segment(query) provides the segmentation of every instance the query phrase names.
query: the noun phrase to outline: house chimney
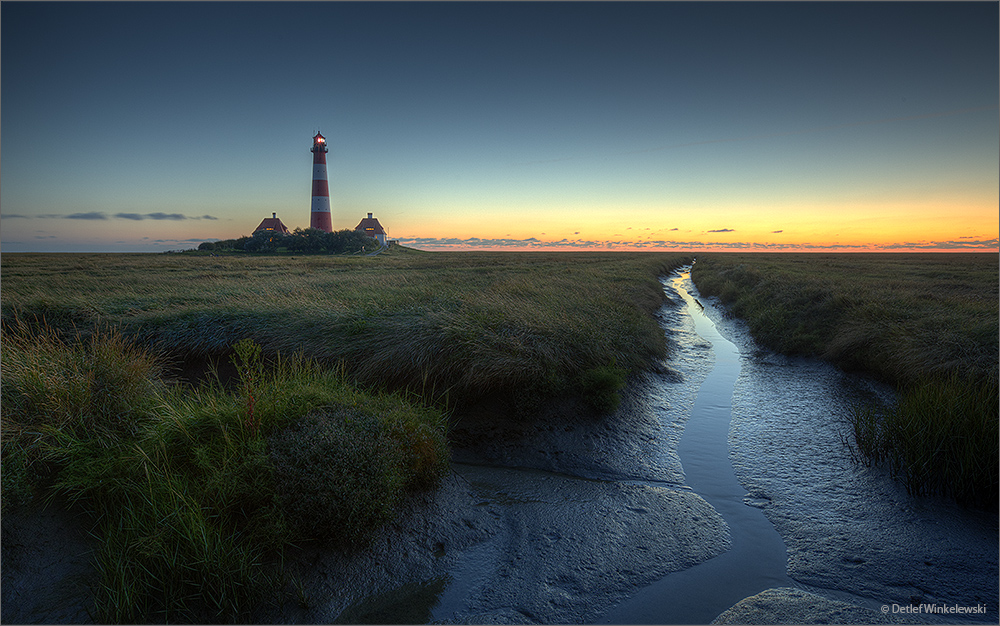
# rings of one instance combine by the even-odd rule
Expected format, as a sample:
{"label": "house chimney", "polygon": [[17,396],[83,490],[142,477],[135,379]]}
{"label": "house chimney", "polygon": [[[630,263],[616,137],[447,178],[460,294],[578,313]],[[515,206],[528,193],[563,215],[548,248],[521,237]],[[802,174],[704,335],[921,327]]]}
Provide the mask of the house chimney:
{"label": "house chimney", "polygon": [[370,211],[368,214],[368,219],[372,219],[372,214]]}
{"label": "house chimney", "polygon": [[272,212],[272,218],[276,218],[276,212]]}

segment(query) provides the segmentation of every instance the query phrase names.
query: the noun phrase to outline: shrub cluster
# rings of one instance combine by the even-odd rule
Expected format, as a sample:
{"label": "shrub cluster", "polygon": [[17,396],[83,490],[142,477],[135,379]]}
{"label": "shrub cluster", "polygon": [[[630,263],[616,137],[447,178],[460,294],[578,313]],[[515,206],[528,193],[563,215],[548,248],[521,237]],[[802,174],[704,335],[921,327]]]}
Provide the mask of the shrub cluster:
{"label": "shrub cluster", "polygon": [[305,229],[297,228],[289,234],[272,231],[259,231],[250,236],[214,242],[202,242],[197,249],[201,251],[222,252],[245,251],[250,252],[285,252],[315,254],[343,254],[377,250],[381,246],[377,240],[366,236],[363,232],[348,229],[330,232],[312,228]]}
{"label": "shrub cluster", "polygon": [[[61,495],[92,513],[100,543],[95,559],[101,579],[96,591],[96,619],[103,623],[165,621],[210,622],[246,620],[250,610],[278,589],[276,560],[287,542],[333,537],[339,546],[358,545],[376,525],[391,518],[406,491],[434,486],[447,465],[444,419],[438,411],[417,406],[399,396],[366,393],[347,384],[341,375],[301,358],[279,359],[273,368],[263,368],[259,346],[244,340],[236,348],[239,382],[229,390],[216,383],[194,389],[163,384],[155,357],[129,344],[116,331],[95,332],[87,341],[65,342],[53,333],[14,333],[9,326],[2,335],[2,447],[3,507],[31,497]],[[317,427],[319,416],[352,416],[338,428]],[[307,501],[317,504],[328,525],[314,524],[315,509],[302,506]]]}
{"label": "shrub cluster", "polygon": [[370,531],[390,519],[403,492],[402,475],[399,468],[402,463],[377,417],[347,410],[321,411],[310,415],[274,436],[269,445],[270,458],[276,469],[277,490],[284,510],[301,536],[312,538],[324,538],[334,543],[355,544]]}

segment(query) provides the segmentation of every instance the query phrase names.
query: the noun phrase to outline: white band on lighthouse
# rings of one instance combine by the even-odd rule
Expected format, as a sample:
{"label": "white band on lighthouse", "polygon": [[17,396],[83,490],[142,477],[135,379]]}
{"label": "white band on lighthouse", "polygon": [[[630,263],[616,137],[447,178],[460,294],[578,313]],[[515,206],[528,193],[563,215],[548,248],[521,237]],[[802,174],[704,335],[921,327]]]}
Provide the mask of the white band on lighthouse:
{"label": "white band on lighthouse", "polygon": [[325,164],[314,164],[313,169],[313,180],[327,180],[327,172]]}

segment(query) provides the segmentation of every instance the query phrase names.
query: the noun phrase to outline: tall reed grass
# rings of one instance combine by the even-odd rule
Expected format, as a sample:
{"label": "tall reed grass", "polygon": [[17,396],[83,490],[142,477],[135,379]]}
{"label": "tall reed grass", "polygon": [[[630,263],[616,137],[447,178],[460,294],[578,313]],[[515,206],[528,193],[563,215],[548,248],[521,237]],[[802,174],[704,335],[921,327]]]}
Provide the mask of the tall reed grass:
{"label": "tall reed grass", "polygon": [[856,407],[852,417],[853,443],[868,462],[887,464],[913,494],[941,493],[967,504],[990,507],[997,502],[1000,439],[997,435],[998,390],[998,317],[1000,264],[995,254],[712,254],[700,256],[691,275],[702,294],[718,296],[734,315],[745,319],[756,340],[778,351],[824,357],[847,369],[864,371],[895,385],[901,393],[894,406]]}

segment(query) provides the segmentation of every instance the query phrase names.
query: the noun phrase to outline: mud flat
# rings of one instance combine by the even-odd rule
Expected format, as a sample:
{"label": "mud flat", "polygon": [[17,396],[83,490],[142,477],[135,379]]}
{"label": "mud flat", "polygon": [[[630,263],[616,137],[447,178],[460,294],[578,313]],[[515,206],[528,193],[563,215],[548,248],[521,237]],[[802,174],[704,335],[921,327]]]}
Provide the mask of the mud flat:
{"label": "mud flat", "polygon": [[711,623],[716,624],[914,624],[927,623],[911,616],[903,616],[861,607],[848,603],[834,600],[798,589],[785,587],[767,590],[745,599],[726,611]]}
{"label": "mud flat", "polygon": [[486,407],[462,420],[454,429],[453,472],[438,491],[412,503],[408,513],[381,534],[372,549],[351,557],[318,550],[302,554],[296,563],[305,596],[303,604],[287,603],[278,614],[265,616],[271,622],[418,623],[589,623],[657,580],[727,552],[731,546],[729,529],[722,516],[687,485],[675,450],[706,372],[702,346],[675,354],[676,358],[631,382],[621,409],[608,419],[596,419],[570,404],[549,407],[545,419],[522,422]]}
{"label": "mud flat", "polygon": [[419,505],[364,554],[351,558],[321,552],[299,561],[306,592],[306,607],[287,607],[281,621],[327,623],[334,620],[347,623],[585,623],[593,620],[601,607],[621,599],[658,576],[709,558],[727,548],[725,528],[718,515],[694,494],[669,488],[578,479],[532,470],[498,469],[459,465],[434,498]]}

